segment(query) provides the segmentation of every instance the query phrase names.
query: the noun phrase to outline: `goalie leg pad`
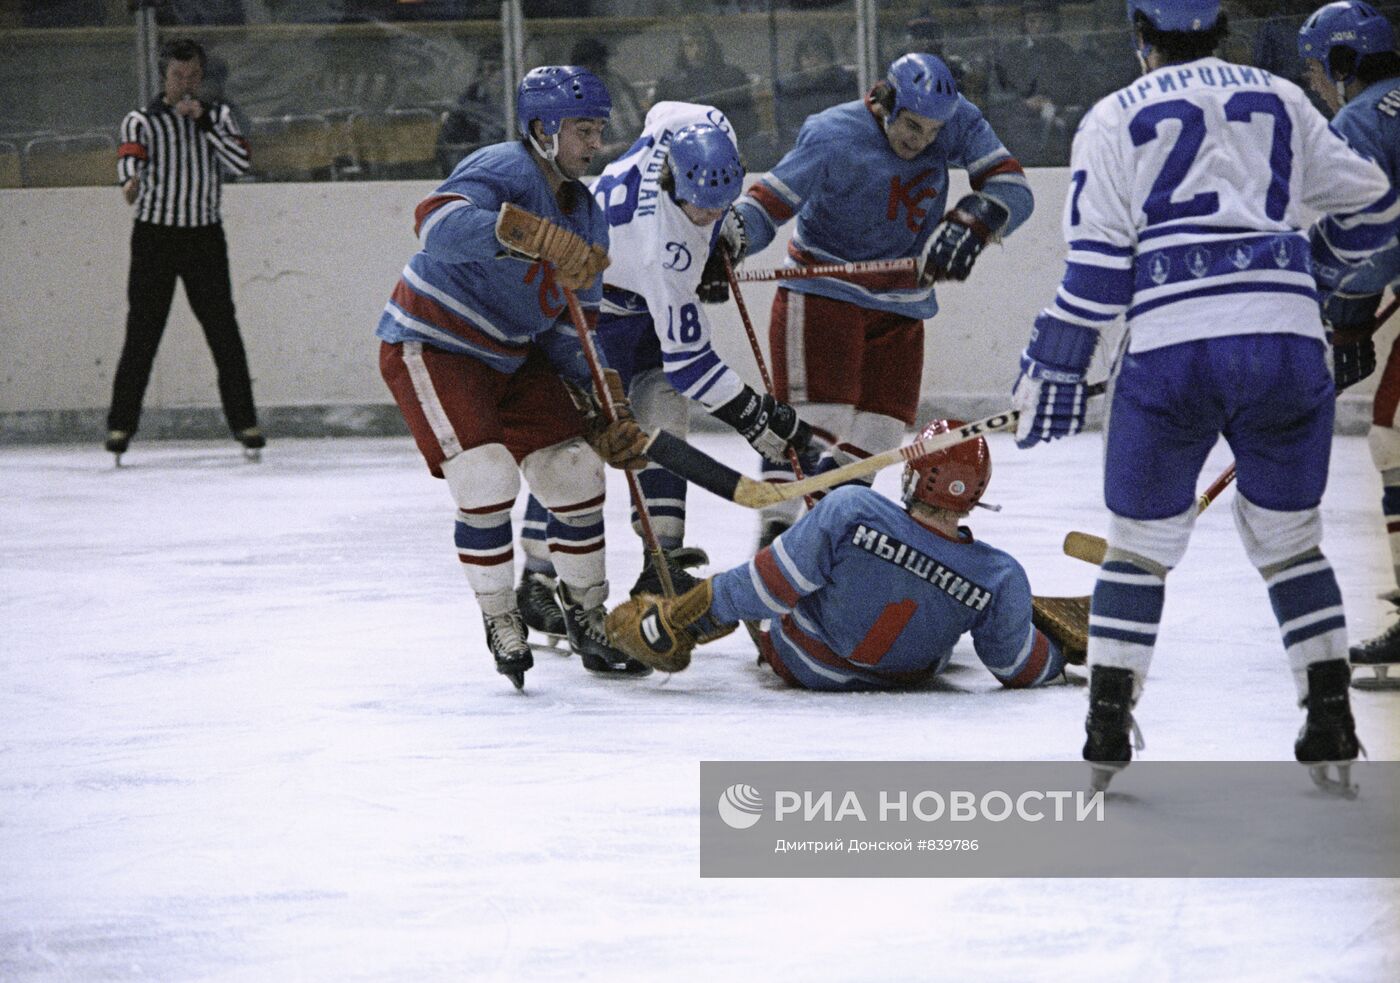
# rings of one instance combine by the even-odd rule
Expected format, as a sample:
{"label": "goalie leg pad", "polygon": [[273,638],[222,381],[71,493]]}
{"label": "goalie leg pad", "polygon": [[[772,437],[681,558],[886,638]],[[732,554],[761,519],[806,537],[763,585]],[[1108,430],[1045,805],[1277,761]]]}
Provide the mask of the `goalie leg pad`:
{"label": "goalie leg pad", "polygon": [[1059,647],[1067,662],[1081,666],[1086,660],[1089,632],[1090,596],[1078,597],[1049,597],[1035,596],[1032,600],[1032,621],[1035,627]]}
{"label": "goalie leg pad", "polygon": [[665,672],[680,672],[689,665],[692,651],[698,645],[725,636],[735,630],[737,624],[718,622],[711,612],[713,597],[712,579],[707,578],[682,595],[672,598],[644,595],[629,599],[610,613],[606,620],[606,631],[610,643],[631,657],[654,669]]}

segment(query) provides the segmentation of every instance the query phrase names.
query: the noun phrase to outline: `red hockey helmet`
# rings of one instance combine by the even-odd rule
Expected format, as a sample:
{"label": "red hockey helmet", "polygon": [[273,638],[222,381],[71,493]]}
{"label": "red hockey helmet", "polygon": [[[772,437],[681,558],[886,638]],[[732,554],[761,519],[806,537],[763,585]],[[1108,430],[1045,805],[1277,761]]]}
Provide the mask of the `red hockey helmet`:
{"label": "red hockey helmet", "polygon": [[[903,478],[903,501],[906,507],[916,502],[962,514],[970,511],[986,490],[992,471],[989,448],[984,438],[979,438],[915,459],[906,466]],[[918,436],[923,439],[947,433],[962,426],[964,421],[939,419],[929,422]]]}

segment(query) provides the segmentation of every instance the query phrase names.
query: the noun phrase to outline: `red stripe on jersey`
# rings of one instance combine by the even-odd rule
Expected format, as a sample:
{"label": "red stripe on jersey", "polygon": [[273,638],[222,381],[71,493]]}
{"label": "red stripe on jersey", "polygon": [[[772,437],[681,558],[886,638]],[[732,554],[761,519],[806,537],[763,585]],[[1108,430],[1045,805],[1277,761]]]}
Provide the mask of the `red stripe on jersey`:
{"label": "red stripe on jersey", "polygon": [[148,158],[147,149],[139,143],[133,142],[127,142],[121,144],[118,149],[118,157],[130,157],[144,160]]}
{"label": "red stripe on jersey", "polygon": [[783,630],[789,641],[815,661],[833,668],[850,672],[862,672],[894,684],[907,684],[921,682],[934,675],[933,668],[904,672],[887,671],[867,666],[853,666],[850,661],[842,658],[822,642],[803,631],[789,614],[782,619]]}
{"label": "red stripe on jersey", "polygon": [[433,211],[450,201],[457,200],[465,200],[464,196],[457,194],[434,194],[422,200],[415,209],[414,220],[414,235],[418,237],[422,223]]}
{"label": "red stripe on jersey", "polygon": [[907,598],[887,605],[850,656],[851,661],[868,666],[875,666],[890,649],[917,609],[917,602]]}
{"label": "red stripe on jersey", "polygon": [[748,193],[763,209],[775,223],[780,224],[791,219],[795,213],[789,203],[761,181],[751,187]]}
{"label": "red stripe on jersey", "polygon": [[1387,522],[1386,529],[1388,534],[1394,534],[1400,531],[1400,521],[1396,521],[1394,522]]}
{"label": "red stripe on jersey", "polygon": [[792,686],[801,687],[801,683],[782,661],[772,641],[770,632],[760,632],[759,637],[759,647],[761,656],[780,678]]}
{"label": "red stripe on jersey", "polygon": [[1023,168],[1015,158],[1008,157],[975,176],[970,177],[970,183],[973,191],[980,191],[990,178],[1002,174],[1024,174]]}
{"label": "red stripe on jersey", "polygon": [[513,563],[513,549],[509,548],[504,552],[487,556],[471,556],[459,553],[459,561],[464,564],[483,566],[489,566]]}
{"label": "red stripe on jersey", "polygon": [[783,574],[773,553],[771,547],[764,547],[754,558],[754,564],[761,580],[770,593],[786,608],[792,608],[800,599],[800,595]]}
{"label": "red stripe on jersey", "polygon": [[[915,275],[910,271],[891,271],[893,272],[852,274],[826,277],[821,278],[854,283],[873,291],[892,289],[910,289],[917,286]],[[802,266],[827,265],[830,261],[819,258],[807,251],[798,248],[790,241],[788,251],[789,256]],[[885,259],[895,259],[903,257],[877,257]]]}
{"label": "red stripe on jersey", "polygon": [[1033,629],[1035,637],[1030,654],[1024,667],[1013,678],[1000,680],[1006,688],[1026,688],[1036,681],[1047,665],[1050,655],[1049,639],[1037,629]]}
{"label": "red stripe on jersey", "polygon": [[488,335],[470,322],[433,299],[415,291],[401,278],[391,294],[392,302],[413,317],[448,331],[478,347],[493,353],[508,357],[524,357],[528,346],[506,344]]}

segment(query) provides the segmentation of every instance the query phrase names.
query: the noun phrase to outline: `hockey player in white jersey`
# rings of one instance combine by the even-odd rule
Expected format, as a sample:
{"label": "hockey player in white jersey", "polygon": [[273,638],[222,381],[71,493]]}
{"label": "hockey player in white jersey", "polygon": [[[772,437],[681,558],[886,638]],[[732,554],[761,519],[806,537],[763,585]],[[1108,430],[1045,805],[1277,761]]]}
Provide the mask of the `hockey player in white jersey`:
{"label": "hockey player in white jersey", "polygon": [[1145,74],[1139,81],[1104,98],[1087,115],[1075,139],[1064,223],[1070,254],[1057,297],[1036,319],[1012,396],[1022,416],[1016,442],[1023,447],[1077,432],[1084,426],[1085,374],[1101,330],[1125,314],[1128,335],[1113,389],[1107,427],[1104,490],[1111,516],[1106,554],[1092,598],[1088,655],[1092,678],[1084,755],[1101,786],[1132,759],[1133,715],[1158,635],[1167,574],[1183,557],[1195,517],[1195,483],[1207,455],[1222,434],[1235,454],[1239,482],[1233,513],[1248,556],[1265,580],[1306,720],[1294,750],[1322,788],[1349,792],[1349,770],[1359,748],[1349,704],[1346,629],[1339,587],[1322,551],[1319,503],[1327,478],[1335,396],[1304,226],[1305,209],[1325,214],[1347,244],[1343,260],[1354,261],[1393,235],[1400,207],[1385,175],[1333,132],[1297,86],[1261,70],[1222,61],[1212,54],[1228,27],[1217,0],[1129,0],[1131,27]]}
{"label": "hockey player in white jersey", "polygon": [[[642,135],[623,157],[607,167],[592,188],[611,230],[610,260],[597,334],[610,366],[619,371],[641,425],[648,430],[664,429],[684,439],[688,431],[689,402],[694,400],[743,435],[755,449],[772,461],[783,461],[788,450],[806,451],[812,434],[790,406],[752,388],[712,349],[710,325],[696,294],[706,260],[719,236],[738,237],[741,233],[729,208],[742,190],[744,170],[729,122],[722,112],[705,105],[668,101],[656,104],[648,113]],[[644,499],[676,589],[682,592],[697,582],[685,569],[708,562],[703,550],[684,546],[687,482],[654,464],[638,473]],[[633,592],[660,593],[660,581],[649,556]],[[546,577],[540,549],[527,543],[537,556],[521,591]],[[527,535],[541,527],[542,509],[532,502],[527,511]],[[527,597],[521,597],[528,621],[539,616]],[[735,241],[731,252],[743,252]]]}

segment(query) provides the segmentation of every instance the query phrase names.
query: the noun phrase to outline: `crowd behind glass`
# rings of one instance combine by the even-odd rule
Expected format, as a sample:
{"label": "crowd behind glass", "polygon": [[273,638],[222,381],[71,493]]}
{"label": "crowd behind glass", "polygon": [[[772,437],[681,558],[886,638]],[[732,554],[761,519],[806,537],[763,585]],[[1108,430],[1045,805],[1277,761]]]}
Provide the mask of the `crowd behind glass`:
{"label": "crowd behind glass", "polygon": [[[505,138],[505,92],[499,3],[492,0],[144,0],[154,8],[162,39],[186,33],[203,41],[211,56],[204,95],[228,102],[252,144],[255,169],[247,180],[439,177],[474,147]],[[777,2],[645,0],[524,0],[526,69],[542,64],[581,63],[605,79],[614,100],[608,147],[596,168],[622,152],[640,130],[647,107],[663,98],[716,104],[734,121],[750,170],[767,170],[790,146],[807,115],[861,95],[856,68],[856,10],[851,0],[784,0]],[[880,65],[912,50],[938,53],[1014,154],[1027,166],[1065,166],[1077,121],[1098,98],[1131,81],[1140,71],[1129,44],[1122,0],[936,0],[877,4]],[[0,122],[0,176],[0,185],[55,183],[66,171],[49,163],[55,150],[86,151],[93,162],[91,182],[76,168],[69,183],[106,183],[95,176],[122,115],[139,102],[132,63],[133,16],[127,0],[10,0],[0,10]],[[1317,0],[1224,0],[1232,31],[1222,57],[1302,82],[1295,33]],[[1400,4],[1380,5],[1394,19]]]}

